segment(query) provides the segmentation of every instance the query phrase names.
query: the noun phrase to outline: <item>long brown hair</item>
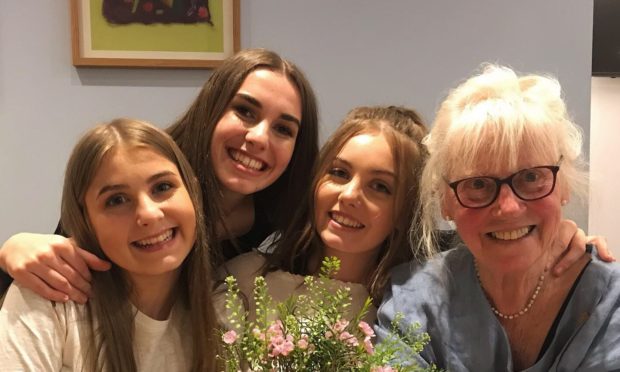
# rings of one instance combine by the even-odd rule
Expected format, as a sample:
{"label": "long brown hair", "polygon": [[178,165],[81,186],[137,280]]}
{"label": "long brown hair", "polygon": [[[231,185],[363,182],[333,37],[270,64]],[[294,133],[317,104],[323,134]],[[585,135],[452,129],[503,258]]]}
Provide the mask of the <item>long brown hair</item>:
{"label": "long brown hair", "polygon": [[323,180],[330,165],[346,143],[354,136],[364,133],[383,133],[392,149],[398,180],[395,191],[394,229],[383,244],[377,259],[376,268],[371,275],[367,287],[375,303],[380,302],[383,290],[387,282],[390,269],[398,263],[407,261],[415,256],[427,256],[426,252],[414,252],[409,242],[409,231],[411,224],[419,224],[419,204],[418,200],[420,174],[428,154],[421,142],[427,131],[420,116],[414,111],[403,107],[387,106],[378,107],[358,107],[349,112],[339,127],[332,135],[321,150],[314,172],[311,192],[306,195],[306,200],[278,242],[272,254],[268,256],[267,270],[281,269],[297,274],[306,275],[315,273],[319,267],[311,267],[310,262],[316,262],[316,255],[323,255],[323,244],[316,230],[314,217],[315,191]]}
{"label": "long brown hair", "polygon": [[[107,259],[90,225],[84,201],[85,194],[105,156],[119,146],[141,147],[151,149],[176,165],[191,198],[196,216],[196,240],[189,254],[182,265],[177,288],[179,300],[190,312],[192,328],[193,354],[192,371],[208,371],[214,369],[216,342],[214,338],[215,321],[211,298],[211,270],[208,251],[209,247],[202,210],[200,187],[187,160],[171,138],[167,134],[145,122],[126,119],[117,119],[105,124],[99,125],[88,131],[79,141],[74,148],[67,165],[64,184],[61,209],[61,222],[63,227],[76,241],[79,246],[84,247],[101,258]],[[136,361],[133,351],[133,322],[134,316],[129,299],[131,287],[121,268],[113,263],[111,270],[104,272],[93,272],[92,288],[94,296],[87,304],[86,310],[91,329],[86,356],[85,366],[91,371],[105,370],[123,372],[136,370]]]}
{"label": "long brown hair", "polygon": [[[215,127],[247,76],[256,69],[267,69],[281,73],[295,86],[301,96],[301,123],[292,157],[286,170],[276,182],[265,189],[256,193],[254,199],[257,205],[265,210],[274,230],[282,230],[292,218],[294,206],[299,205],[310,181],[308,172],[316,158],[318,151],[318,122],[316,98],[304,74],[292,63],[282,58],[274,52],[263,49],[248,49],[240,52],[225,61],[207,80],[198,96],[185,114],[167,130],[187,157],[197,176],[202,188],[203,197],[210,200],[205,205],[204,213],[207,221],[211,222],[209,227],[215,235],[216,220],[225,227],[221,205],[221,189],[211,162],[210,146]],[[217,265],[224,261],[220,249],[213,249],[211,253],[212,264]]]}

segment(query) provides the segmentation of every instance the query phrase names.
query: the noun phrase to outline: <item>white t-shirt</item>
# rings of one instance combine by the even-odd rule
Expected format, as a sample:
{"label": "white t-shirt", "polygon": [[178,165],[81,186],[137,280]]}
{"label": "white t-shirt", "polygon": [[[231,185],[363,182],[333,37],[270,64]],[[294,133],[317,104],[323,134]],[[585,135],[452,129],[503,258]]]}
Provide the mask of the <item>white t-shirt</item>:
{"label": "white t-shirt", "polygon": [[[73,302],[55,303],[42,298],[25,288],[13,283],[8,290],[4,303],[0,311],[0,370],[5,371],[82,371],[87,344],[80,339],[88,334],[88,323],[84,306]],[[135,322],[134,349],[138,371],[185,371],[191,368],[191,326],[188,321],[187,312],[175,305],[168,320],[155,320],[136,310]]]}

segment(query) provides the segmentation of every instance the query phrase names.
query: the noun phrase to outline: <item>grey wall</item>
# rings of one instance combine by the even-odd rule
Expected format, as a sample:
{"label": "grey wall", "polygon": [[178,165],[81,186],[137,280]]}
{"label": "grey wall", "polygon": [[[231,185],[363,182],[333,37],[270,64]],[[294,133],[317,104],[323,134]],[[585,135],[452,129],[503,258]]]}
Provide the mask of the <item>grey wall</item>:
{"label": "grey wall", "polygon": [[[242,47],[268,47],[296,62],[307,74],[319,97],[323,139],[327,136],[351,107],[363,104],[402,104],[416,107],[430,122],[436,107],[449,88],[473,72],[481,62],[490,61],[510,65],[521,72],[551,72],[563,83],[569,108],[588,136],[589,131],[592,0],[524,0],[520,1],[478,0],[401,0],[385,1],[363,0],[241,0]],[[187,107],[209,74],[207,70],[76,69],[71,65],[68,2],[56,0],[0,1],[0,197],[1,205],[0,242],[17,231],[50,231],[57,220],[64,164],[73,144],[82,132],[94,123],[118,116],[130,116],[148,120],[164,127]],[[579,208],[574,216],[581,226],[587,226],[587,210]]]}

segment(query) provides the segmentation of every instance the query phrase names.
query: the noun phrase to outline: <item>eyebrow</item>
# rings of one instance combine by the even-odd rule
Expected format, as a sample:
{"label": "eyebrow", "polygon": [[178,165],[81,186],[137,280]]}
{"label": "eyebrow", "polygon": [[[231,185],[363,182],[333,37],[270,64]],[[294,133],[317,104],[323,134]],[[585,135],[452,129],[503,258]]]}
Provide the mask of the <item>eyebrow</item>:
{"label": "eyebrow", "polygon": [[[386,169],[376,168],[371,170],[371,173],[374,174],[384,175],[397,179],[396,174],[392,171]],[[339,157],[334,158],[334,162],[340,162],[351,168],[352,164],[346,160],[343,159]]]}
{"label": "eyebrow", "polygon": [[[97,194],[97,199],[103,194],[113,191],[121,190],[128,188],[128,184],[112,184],[110,185],[105,185],[101,188]],[[147,183],[151,183],[159,179],[169,176],[177,176],[176,173],[169,170],[159,172],[151,176],[147,179]]]}
{"label": "eyebrow", "polygon": [[[259,108],[263,108],[263,105],[255,98],[248,94],[244,93],[237,93],[236,96],[237,97],[244,100],[248,103]],[[292,115],[286,113],[282,113],[280,116],[281,119],[292,122],[298,125],[298,126],[302,126],[301,125],[300,119],[299,119]]]}

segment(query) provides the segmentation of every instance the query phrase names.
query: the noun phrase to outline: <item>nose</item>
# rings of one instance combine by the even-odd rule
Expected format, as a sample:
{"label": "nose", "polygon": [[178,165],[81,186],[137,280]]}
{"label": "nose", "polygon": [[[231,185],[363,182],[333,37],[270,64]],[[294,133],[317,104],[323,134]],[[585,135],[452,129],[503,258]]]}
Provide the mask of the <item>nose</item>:
{"label": "nose", "polygon": [[140,198],[136,207],[136,221],[139,226],[147,226],[163,218],[164,214],[159,203],[151,198],[150,195],[145,195]]}
{"label": "nose", "polygon": [[496,215],[508,215],[519,211],[522,207],[522,200],[517,197],[512,190],[507,184],[502,184],[500,190],[500,192],[496,201],[495,204]]}
{"label": "nose", "polygon": [[245,138],[248,144],[254,147],[259,150],[263,150],[267,145],[269,138],[269,122],[266,120],[264,120],[249,128],[246,134]]}
{"label": "nose", "polygon": [[352,178],[348,183],[344,184],[341,191],[339,195],[339,201],[347,205],[355,207],[361,204],[361,197],[362,192],[360,182],[356,178]]}

